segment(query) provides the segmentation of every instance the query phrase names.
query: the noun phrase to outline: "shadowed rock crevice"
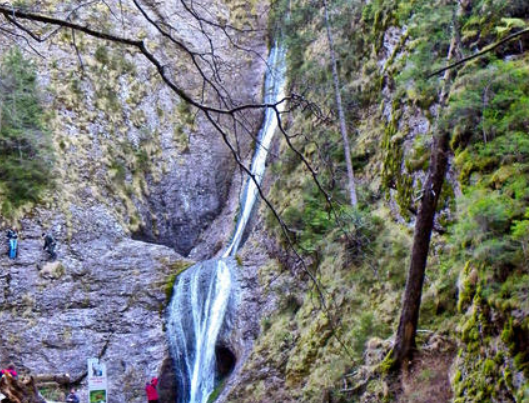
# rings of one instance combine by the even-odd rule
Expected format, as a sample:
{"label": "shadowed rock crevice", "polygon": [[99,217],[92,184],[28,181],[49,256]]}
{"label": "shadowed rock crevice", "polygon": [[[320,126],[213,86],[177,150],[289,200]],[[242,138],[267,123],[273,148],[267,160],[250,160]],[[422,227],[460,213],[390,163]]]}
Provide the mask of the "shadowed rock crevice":
{"label": "shadowed rock crevice", "polygon": [[236,357],[234,353],[228,347],[221,345],[217,345],[215,350],[217,371],[218,376],[219,380],[222,380],[229,376],[233,371],[235,367],[236,363]]}
{"label": "shadowed rock crevice", "polygon": [[[199,241],[200,236],[220,214],[226,203],[235,167],[235,161],[226,153],[225,146],[216,139],[209,139],[199,138],[201,144],[196,144],[197,150],[191,148],[191,154],[185,156],[190,160],[185,169],[176,166],[170,169],[171,174],[163,177],[161,181],[150,185],[151,190],[146,203],[139,208],[142,223],[137,231],[132,234],[133,239],[151,243],[164,245],[172,248],[182,255],[187,256]],[[216,158],[204,161],[203,148],[211,149],[211,154]],[[196,166],[204,167],[199,170],[195,169]]]}
{"label": "shadowed rock crevice", "polygon": [[[174,403],[177,401],[177,397],[183,392],[179,390],[179,385],[176,378],[176,373],[173,360],[170,356],[166,356],[162,364],[159,375],[159,381],[158,388],[160,403]],[[216,361],[217,385],[225,381],[233,372],[237,363],[236,355],[232,352],[231,348],[224,345],[217,345],[215,351]]]}
{"label": "shadowed rock crevice", "polygon": [[176,380],[176,374],[173,360],[170,356],[166,356],[163,362],[160,370],[158,387],[159,397],[160,403],[175,403],[179,392],[178,389],[178,384]]}

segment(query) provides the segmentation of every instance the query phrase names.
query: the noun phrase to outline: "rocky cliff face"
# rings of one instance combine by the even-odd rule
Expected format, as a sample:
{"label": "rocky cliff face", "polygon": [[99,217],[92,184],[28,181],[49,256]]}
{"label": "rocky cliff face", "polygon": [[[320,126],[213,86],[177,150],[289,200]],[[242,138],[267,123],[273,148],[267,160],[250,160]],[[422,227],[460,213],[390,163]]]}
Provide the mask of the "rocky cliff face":
{"label": "rocky cliff face", "polygon": [[[159,79],[151,66],[135,52],[79,34],[74,40],[69,32],[62,31],[47,42],[35,45],[42,57],[35,60],[49,113],[47,124],[51,128],[57,156],[55,171],[56,187],[41,206],[29,206],[12,219],[3,218],[4,224],[15,222],[19,230],[19,255],[16,262],[0,257],[0,314],[4,325],[0,337],[0,365],[13,361],[20,369],[38,373],[68,373],[76,383],[83,385],[86,377],[86,358],[101,357],[108,365],[110,402],[136,402],[144,399],[143,387],[146,377],[157,375],[168,353],[164,323],[164,311],[174,276],[191,263],[183,258],[195,247],[194,256],[211,257],[230,235],[239,192],[235,162],[220,137],[202,115],[184,105]],[[239,45],[251,48],[252,52],[239,52],[230,45],[228,37],[211,29],[210,33],[222,64],[220,78],[236,102],[260,101],[264,74],[264,58],[267,51],[265,31],[259,30],[249,35],[233,34]],[[112,2],[79,11],[81,20],[93,26],[147,39],[150,47],[174,67],[176,79],[191,92],[200,93],[199,79],[185,61],[171,51],[132,6],[119,10],[119,2]],[[252,4],[214,1],[202,6],[208,9],[209,17],[243,27],[262,28],[266,25],[266,3]],[[172,23],[181,39],[196,50],[207,49],[209,42],[195,27],[189,27],[179,4],[148,3],[149,13]],[[58,260],[49,263],[42,249],[40,233],[49,230],[58,240]],[[244,156],[250,151],[251,136],[245,135],[238,141]],[[246,122],[250,133],[258,130],[259,116],[255,115]],[[3,41],[0,45],[5,51],[11,44]],[[123,21],[114,20],[122,10]],[[217,227],[207,231],[216,219]]]}
{"label": "rocky cliff face", "polygon": [[[169,248],[131,240],[122,233],[117,222],[103,210],[92,207],[83,212],[84,217],[74,217],[84,231],[76,233],[68,244],[59,244],[59,260],[49,263],[41,248],[40,234],[43,229],[30,220],[23,220],[24,235],[16,263],[1,259],[2,316],[5,326],[0,337],[0,354],[4,362],[13,361],[20,370],[40,374],[69,374],[75,382],[84,383],[86,375],[86,358],[99,357],[108,364],[112,400],[133,401],[143,399],[140,380],[149,374],[156,374],[166,351],[163,323],[163,314],[166,301],[165,287],[168,277],[180,267],[181,257]],[[60,218],[56,218],[55,225],[61,225]]]}

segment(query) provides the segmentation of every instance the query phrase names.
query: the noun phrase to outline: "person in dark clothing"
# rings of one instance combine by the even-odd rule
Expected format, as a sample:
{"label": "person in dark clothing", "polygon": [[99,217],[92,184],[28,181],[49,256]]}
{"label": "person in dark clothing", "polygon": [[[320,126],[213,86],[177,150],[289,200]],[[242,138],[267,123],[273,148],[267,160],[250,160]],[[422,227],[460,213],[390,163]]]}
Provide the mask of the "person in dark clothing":
{"label": "person in dark clothing", "polygon": [[49,255],[52,260],[55,260],[57,256],[55,250],[56,246],[56,242],[52,235],[48,234],[42,233],[42,237],[44,240],[43,250],[45,250]]}
{"label": "person in dark clothing", "polygon": [[12,228],[7,231],[8,247],[8,255],[10,259],[14,259],[17,257],[18,245],[18,236],[17,232],[15,228]]}
{"label": "person in dark clothing", "polygon": [[70,392],[66,398],[66,403],[79,403],[80,401],[79,397],[77,396],[76,391],[73,387]]}
{"label": "person in dark clothing", "polygon": [[147,399],[149,403],[159,403],[159,398],[158,393],[156,387],[158,383],[158,379],[155,377],[151,379],[151,381],[146,383],[146,385],[145,390],[147,395]]}

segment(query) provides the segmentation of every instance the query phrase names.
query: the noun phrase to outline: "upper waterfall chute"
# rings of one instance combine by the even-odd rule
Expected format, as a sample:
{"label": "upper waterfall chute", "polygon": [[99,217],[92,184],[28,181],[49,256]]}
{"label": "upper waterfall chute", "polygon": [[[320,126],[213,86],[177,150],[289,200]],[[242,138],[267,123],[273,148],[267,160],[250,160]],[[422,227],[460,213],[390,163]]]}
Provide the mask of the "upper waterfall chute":
{"label": "upper waterfall chute", "polygon": [[[258,136],[258,140],[250,171],[253,177],[248,177],[246,187],[241,199],[241,211],[233,237],[230,243],[223,254],[223,257],[234,256],[239,248],[254,205],[259,193],[258,187],[262,182],[264,175],[266,161],[270,145],[274,135],[278,127],[278,119],[276,115],[276,111],[272,108],[267,108],[265,112],[265,117]],[[286,52],[284,48],[275,45],[271,50],[268,62],[269,68],[265,81],[265,93],[264,102],[268,104],[276,104],[285,98],[286,72]],[[284,111],[286,102],[283,102],[277,105],[277,111],[280,112]]]}

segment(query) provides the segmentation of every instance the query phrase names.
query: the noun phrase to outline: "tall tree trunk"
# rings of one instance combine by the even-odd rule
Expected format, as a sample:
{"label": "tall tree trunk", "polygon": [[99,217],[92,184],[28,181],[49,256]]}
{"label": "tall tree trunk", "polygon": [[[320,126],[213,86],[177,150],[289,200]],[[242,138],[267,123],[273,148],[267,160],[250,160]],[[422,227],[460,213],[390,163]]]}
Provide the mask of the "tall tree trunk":
{"label": "tall tree trunk", "polygon": [[[418,323],[422,292],[432,231],[438,202],[447,171],[450,148],[450,132],[441,129],[439,133],[437,127],[433,129],[434,135],[429,173],[423,189],[423,193],[419,210],[416,220],[411,258],[402,305],[402,309],[393,352],[394,366],[399,368],[405,359],[410,359],[416,346],[415,341]],[[445,72],[443,79],[444,83],[440,96],[438,120],[447,103],[449,95],[451,82],[453,78],[453,69]],[[454,34],[450,46],[447,58],[448,63],[452,60],[458,48],[458,31],[457,24],[454,24]]]}
{"label": "tall tree trunk", "polygon": [[323,0],[325,22],[327,33],[332,68],[332,72],[335,90],[335,96],[338,112],[341,134],[343,142],[347,171],[348,183],[348,187],[351,205],[356,207],[357,203],[356,187],[355,184],[354,173],[351,158],[351,154],[347,129],[340,91],[340,84],[337,67],[336,57],[334,49],[334,44],[331,30],[327,4],[327,0]]}
{"label": "tall tree trunk", "polygon": [[416,221],[411,259],[402,306],[402,310],[394,348],[394,356],[395,362],[398,366],[406,359],[410,357],[415,346],[415,341],[425,272],[435,214],[448,163],[449,145],[449,133],[442,133],[434,139],[432,156],[430,162],[431,169],[424,187],[421,204]]}

